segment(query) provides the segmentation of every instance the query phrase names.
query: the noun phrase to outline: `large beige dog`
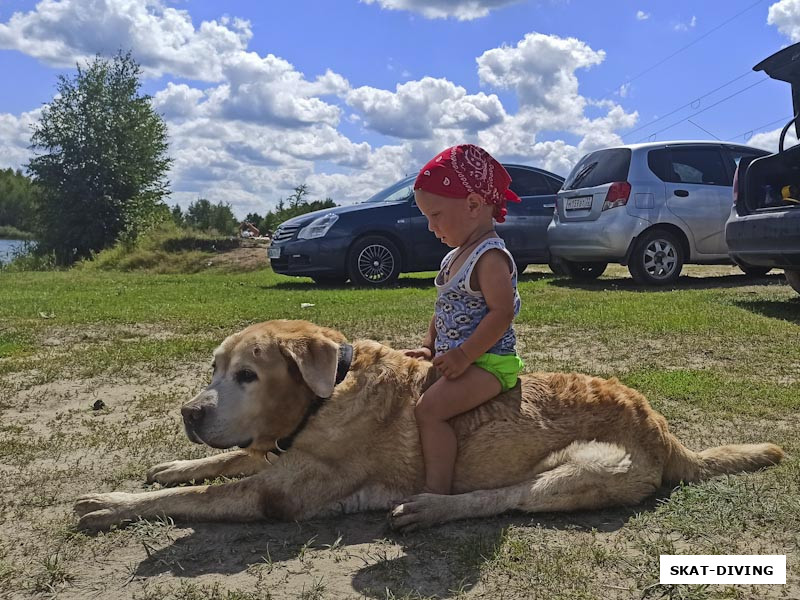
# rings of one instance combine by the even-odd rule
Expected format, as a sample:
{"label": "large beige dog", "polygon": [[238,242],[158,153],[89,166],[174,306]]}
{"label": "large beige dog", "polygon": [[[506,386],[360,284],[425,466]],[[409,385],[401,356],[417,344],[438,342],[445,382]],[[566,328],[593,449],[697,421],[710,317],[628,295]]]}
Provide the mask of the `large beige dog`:
{"label": "large beige dog", "polygon": [[272,321],[252,326],[227,338],[214,353],[212,384],[181,408],[188,438],[218,448],[243,448],[203,459],[168,462],[151,468],[147,480],[169,485],[225,476],[245,478],[220,485],[187,486],[136,494],[116,492],[83,496],[75,505],[80,527],[96,530],[133,519],[164,516],[193,521],[209,520],[244,521],[271,518],[294,520],[359,511],[391,508],[392,526],[407,530],[456,519],[492,515],[513,509],[532,512],[589,509],[638,503],[664,483],[693,482],[720,474],[750,471],[779,463],[784,453],[774,444],[721,446],[696,453],[683,446],[668,430],[667,423],[640,394],[616,381],[576,374],[534,374],[522,376],[519,386],[453,421],[460,442],[452,495],[419,494],[425,479],[413,409],[416,398],[438,377],[432,366],[373,341],[361,340],[350,346],[341,333],[302,321]]}

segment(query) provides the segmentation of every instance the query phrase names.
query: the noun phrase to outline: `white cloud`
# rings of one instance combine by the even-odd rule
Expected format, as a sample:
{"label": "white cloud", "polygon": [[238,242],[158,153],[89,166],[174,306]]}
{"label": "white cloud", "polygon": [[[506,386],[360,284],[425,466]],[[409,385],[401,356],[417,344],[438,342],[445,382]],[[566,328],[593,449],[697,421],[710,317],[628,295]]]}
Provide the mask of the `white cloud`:
{"label": "white cloud", "polygon": [[474,132],[500,122],[505,118],[505,111],[496,95],[487,95],[483,93],[468,95],[465,89],[446,80],[426,77],[421,80],[398,84],[395,92],[364,86],[350,91],[347,95],[347,103],[361,113],[366,126],[385,135],[408,139],[423,139],[432,137],[434,128],[461,129],[467,132]]}
{"label": "white cloud", "polygon": [[641,10],[638,10],[636,14],[636,19],[642,21],[640,20],[645,20],[649,19],[651,15]]}
{"label": "white cloud", "polygon": [[322,122],[334,126],[338,124],[341,114],[339,108],[320,99],[319,95],[344,94],[350,86],[344,78],[330,71],[310,82],[288,62],[271,54],[261,58],[257,53],[240,53],[229,58],[222,69],[227,83],[218,90],[219,108],[223,116],[229,118],[277,124],[286,127],[295,127]]}
{"label": "white cloud", "polygon": [[[782,127],[772,131],[759,133],[751,137],[746,143],[751,146],[775,152],[779,150],[779,140]],[[799,143],[793,126],[788,130],[783,147],[788,148]]]}
{"label": "white cloud", "polygon": [[585,118],[584,112],[589,102],[579,92],[576,70],[591,67],[601,63],[605,58],[605,51],[596,51],[580,40],[536,33],[528,33],[515,47],[505,46],[487,51],[477,59],[479,76],[482,83],[499,88],[512,89],[516,92],[519,108],[516,120],[524,132],[516,136],[534,134],[540,130],[567,131],[582,135],[586,132],[587,124],[595,122]]}
{"label": "white cloud", "polygon": [[[505,46],[487,51],[477,58],[478,74],[482,83],[490,86],[515,90],[521,105],[539,107],[556,112],[565,111],[564,102],[574,102],[581,99],[577,94],[578,82],[575,71],[580,68],[587,68],[601,63],[605,57],[605,51],[595,51],[583,42],[575,38],[565,38],[537,33],[529,33],[515,47]],[[574,113],[577,107],[573,105],[565,110],[569,113]]]}
{"label": "white cloud", "polygon": [[[606,55],[603,51],[596,51],[577,39],[530,33],[514,47],[506,46],[488,51],[476,59],[480,81],[483,85],[497,89],[510,89],[516,93],[518,108],[516,115],[508,114],[495,94],[468,94],[465,89],[445,79],[425,78],[396,86],[395,92],[365,86],[351,90],[347,96],[348,105],[354,109],[364,127],[404,140],[417,164],[422,164],[440,149],[456,143],[471,142],[480,144],[499,158],[535,164],[565,174],[581,153],[600,146],[622,143],[615,130],[633,125],[638,117],[637,113],[627,113],[613,101],[594,101],[580,96],[575,70],[600,64]],[[567,131],[580,137],[577,147],[560,141],[537,142],[537,134],[548,131]],[[598,118],[588,118],[584,112],[589,105],[600,109],[606,113]]]}
{"label": "white cloud", "polygon": [[252,35],[249,23],[242,19],[205,21],[196,29],[188,11],[168,7],[160,0],[41,0],[32,11],[14,13],[6,24],[0,24],[0,48],[18,50],[51,66],[73,66],[99,53],[106,56],[130,49],[148,74],[159,76],[166,73],[197,80],[216,81],[221,80],[224,57],[244,51]]}
{"label": "white cloud", "polygon": [[685,23],[680,22],[675,25],[674,28],[677,31],[687,31],[691,28],[695,28],[697,20],[696,16],[692,16],[689,22]]}
{"label": "white cloud", "polygon": [[782,0],[769,7],[767,20],[768,24],[776,26],[780,32],[794,42],[800,41],[800,0]]}
{"label": "white cloud", "polygon": [[168,81],[167,88],[156,93],[153,97],[153,106],[156,111],[168,119],[177,119],[190,118],[199,114],[199,104],[205,95],[203,91],[195,88],[192,88],[185,84],[175,84]]}
{"label": "white cloud", "polygon": [[[354,143],[329,125],[319,124],[313,127],[291,130],[225,119],[201,117],[180,122],[168,122],[171,142],[170,153],[175,160],[170,174],[175,198],[194,198],[202,196],[213,201],[231,201],[230,190],[239,190],[235,195],[237,212],[243,214],[252,210],[263,213],[266,207],[289,195],[294,187],[306,182],[313,199],[325,198],[325,190],[310,185],[310,178],[314,173],[315,161],[326,161],[343,169],[360,168],[369,162],[372,148],[366,143]],[[337,202],[359,199],[352,190],[343,198],[335,198]]]}
{"label": "white cloud", "polygon": [[628,82],[621,85],[616,94],[622,98],[626,98],[628,95],[630,91],[630,82]]}
{"label": "white cloud", "polygon": [[[428,77],[397,84],[393,90],[367,86],[352,88],[343,75],[330,71],[308,77],[287,60],[271,54],[261,55],[246,49],[252,35],[246,21],[224,18],[194,26],[188,12],[167,7],[166,0],[41,0],[31,12],[17,13],[0,26],[0,47],[13,48],[52,65],[67,65],[100,51],[107,56],[130,46],[148,76],[164,74],[207,84],[168,81],[153,97],[154,108],[166,118],[170,140],[172,200],[184,206],[200,197],[232,204],[238,215],[265,211],[305,182],[311,199],[330,197],[343,204],[361,200],[415,170],[444,147],[463,142],[480,143],[500,159],[527,163],[565,175],[582,153],[604,145],[621,143],[616,131],[632,125],[637,117],[612,101],[588,99],[580,94],[577,70],[601,64],[606,54],[577,39],[530,33],[515,45],[488,50],[476,59],[477,75],[485,89],[475,92],[447,79]],[[30,124],[38,118],[39,109],[17,116],[0,114],[0,158],[10,166],[25,164],[29,157]],[[512,2],[379,0],[384,8],[416,10],[430,17],[474,18]],[[344,123],[394,138],[380,147],[352,140],[339,130]],[[508,114],[496,92],[507,89],[516,95],[517,113]],[[544,132],[565,132],[577,140],[574,145],[558,139],[539,140]],[[400,64],[388,63],[399,72]]]}
{"label": "white cloud", "polygon": [[403,10],[418,13],[428,19],[445,18],[453,17],[459,20],[471,20],[487,16],[490,11],[523,1],[521,0],[360,0],[364,3],[369,4],[377,3],[383,8],[393,10]]}
{"label": "white cloud", "polygon": [[41,107],[17,116],[7,113],[0,113],[0,168],[20,169],[31,157],[31,153],[29,149],[32,126],[39,120],[41,113]]}
{"label": "white cloud", "polygon": [[[479,77],[484,84],[516,91],[519,107],[518,112],[499,125],[480,132],[479,139],[487,148],[516,159],[530,161],[532,156],[543,161],[544,167],[564,174],[583,152],[607,145],[620,144],[622,140],[615,130],[633,125],[638,117],[638,113],[627,113],[620,106],[609,100],[600,102],[587,99],[579,94],[576,70],[591,67],[602,62],[606,56],[602,50],[596,51],[580,40],[536,33],[530,33],[514,47],[507,46],[487,51],[477,59]],[[537,142],[536,135],[543,131],[566,131],[582,137],[576,148],[561,142]],[[605,116],[593,119],[587,117],[584,112],[589,104],[608,111]]]}

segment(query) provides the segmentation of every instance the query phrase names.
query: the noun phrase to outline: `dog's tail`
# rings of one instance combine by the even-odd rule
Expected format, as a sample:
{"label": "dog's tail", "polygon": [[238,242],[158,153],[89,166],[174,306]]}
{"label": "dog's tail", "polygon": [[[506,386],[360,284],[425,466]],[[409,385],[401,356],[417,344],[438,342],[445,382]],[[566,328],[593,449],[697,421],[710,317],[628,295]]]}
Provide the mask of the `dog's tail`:
{"label": "dog's tail", "polygon": [[753,471],[778,464],[782,459],[784,454],[781,448],[771,443],[718,446],[699,452],[695,452],[688,449],[669,432],[667,435],[671,444],[669,457],[663,471],[663,482],[673,484],[682,481],[687,483],[702,481],[717,475]]}

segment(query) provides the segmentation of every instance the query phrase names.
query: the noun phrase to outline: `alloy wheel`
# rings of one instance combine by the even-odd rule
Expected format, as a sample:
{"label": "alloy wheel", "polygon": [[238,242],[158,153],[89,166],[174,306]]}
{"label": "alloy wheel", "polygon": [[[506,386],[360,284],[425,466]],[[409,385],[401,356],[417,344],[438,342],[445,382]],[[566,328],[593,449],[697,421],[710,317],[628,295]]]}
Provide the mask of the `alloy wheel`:
{"label": "alloy wheel", "polygon": [[679,262],[677,249],[668,241],[662,238],[654,239],[645,247],[643,255],[643,267],[649,277],[655,280],[661,280],[668,279],[674,272]]}
{"label": "alloy wheel", "polygon": [[395,260],[391,251],[385,246],[377,244],[365,246],[359,254],[357,260],[358,270],[360,274],[365,280],[376,283],[381,282],[389,277],[393,272],[395,268]]}

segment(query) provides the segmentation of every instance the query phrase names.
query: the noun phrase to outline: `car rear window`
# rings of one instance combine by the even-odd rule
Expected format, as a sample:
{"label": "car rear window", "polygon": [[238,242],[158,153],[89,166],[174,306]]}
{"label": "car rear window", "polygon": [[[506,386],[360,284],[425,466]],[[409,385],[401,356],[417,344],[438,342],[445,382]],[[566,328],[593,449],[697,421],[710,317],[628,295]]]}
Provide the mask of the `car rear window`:
{"label": "car rear window", "polygon": [[675,182],[727,186],[732,185],[732,173],[728,174],[719,149],[715,148],[675,148],[671,150],[673,171],[679,179]]}
{"label": "car rear window", "polygon": [[726,167],[721,151],[716,147],[674,147],[650,151],[648,155],[648,165],[652,172],[665,182],[728,186],[732,185],[732,170]]}
{"label": "car rear window", "polygon": [[553,194],[552,189],[544,175],[531,170],[508,167],[507,170],[512,179],[510,189],[516,193],[520,197],[544,195]]}
{"label": "car rear window", "polygon": [[575,189],[593,187],[619,181],[627,181],[631,158],[631,150],[627,148],[616,148],[596,151],[585,156],[578,162],[570,173],[562,186],[562,190],[571,190]]}

